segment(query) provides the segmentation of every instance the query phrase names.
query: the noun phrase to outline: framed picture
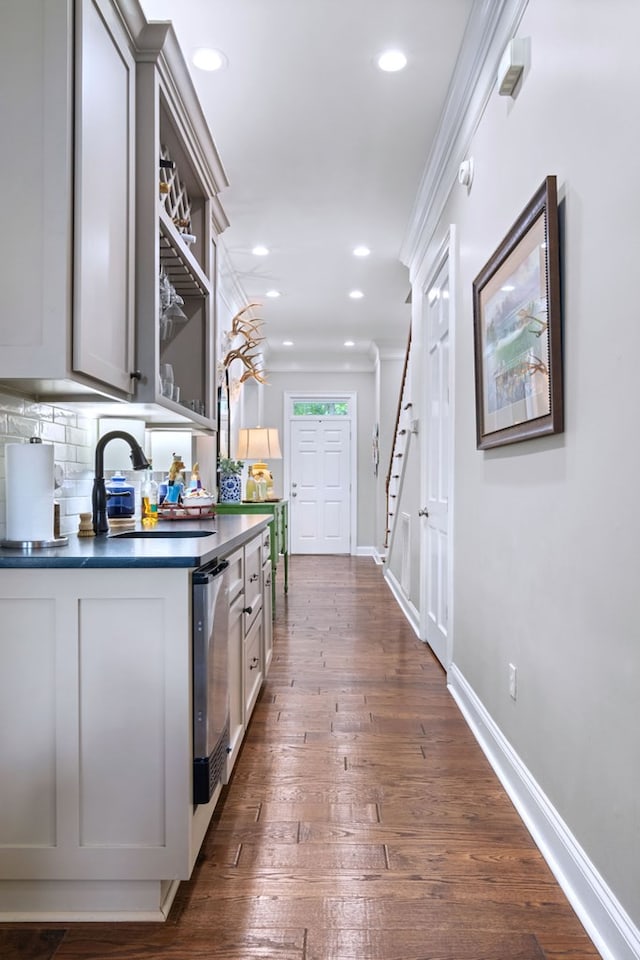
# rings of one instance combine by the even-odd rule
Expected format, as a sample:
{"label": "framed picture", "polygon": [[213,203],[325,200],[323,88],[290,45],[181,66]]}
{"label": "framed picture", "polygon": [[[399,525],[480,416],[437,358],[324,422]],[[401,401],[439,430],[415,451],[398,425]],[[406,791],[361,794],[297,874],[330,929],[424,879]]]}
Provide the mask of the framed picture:
{"label": "framed picture", "polygon": [[562,341],[560,285],[560,260],[556,177],[548,176],[473,283],[473,300],[475,355],[477,448],[486,449],[563,431]]}

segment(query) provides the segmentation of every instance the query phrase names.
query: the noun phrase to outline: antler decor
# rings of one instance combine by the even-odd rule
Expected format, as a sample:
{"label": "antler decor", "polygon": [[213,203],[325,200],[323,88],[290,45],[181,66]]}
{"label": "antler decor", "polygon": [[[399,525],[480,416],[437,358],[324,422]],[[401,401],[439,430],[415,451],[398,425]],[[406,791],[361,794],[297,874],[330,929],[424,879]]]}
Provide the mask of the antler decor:
{"label": "antler decor", "polygon": [[[226,372],[233,361],[238,359],[246,368],[239,380],[240,385],[252,377],[262,384],[266,383],[264,372],[260,366],[262,362],[262,354],[255,349],[265,338],[259,335],[264,320],[260,318],[249,318],[245,316],[246,312],[260,305],[255,303],[250,303],[239,311],[232,319],[231,330],[223,333],[223,346],[228,349],[221,362],[222,372]],[[240,346],[233,347],[233,341],[241,337],[243,341]]]}

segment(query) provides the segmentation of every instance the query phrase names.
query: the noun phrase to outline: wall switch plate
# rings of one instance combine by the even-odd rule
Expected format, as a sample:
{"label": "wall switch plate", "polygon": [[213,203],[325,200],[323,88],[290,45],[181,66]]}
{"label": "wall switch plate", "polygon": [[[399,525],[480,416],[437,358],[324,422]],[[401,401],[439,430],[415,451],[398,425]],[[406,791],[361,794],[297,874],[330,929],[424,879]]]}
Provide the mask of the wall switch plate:
{"label": "wall switch plate", "polygon": [[517,669],[515,665],[510,663],[509,666],[509,693],[514,702],[517,698]]}

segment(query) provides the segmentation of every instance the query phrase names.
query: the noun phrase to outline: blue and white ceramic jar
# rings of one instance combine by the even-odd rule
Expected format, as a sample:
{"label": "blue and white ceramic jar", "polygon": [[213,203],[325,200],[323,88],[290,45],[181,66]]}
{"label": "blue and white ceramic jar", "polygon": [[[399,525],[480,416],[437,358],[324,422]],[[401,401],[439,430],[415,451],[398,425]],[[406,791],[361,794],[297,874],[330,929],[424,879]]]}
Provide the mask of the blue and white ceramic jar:
{"label": "blue and white ceramic jar", "polygon": [[220,479],[219,500],[222,503],[226,503],[241,502],[241,478],[240,474],[234,474],[232,475],[221,475]]}
{"label": "blue and white ceramic jar", "polygon": [[133,485],[129,483],[123,475],[116,473],[105,485],[107,496],[107,515],[109,518],[120,519],[133,517],[135,510],[135,490]]}

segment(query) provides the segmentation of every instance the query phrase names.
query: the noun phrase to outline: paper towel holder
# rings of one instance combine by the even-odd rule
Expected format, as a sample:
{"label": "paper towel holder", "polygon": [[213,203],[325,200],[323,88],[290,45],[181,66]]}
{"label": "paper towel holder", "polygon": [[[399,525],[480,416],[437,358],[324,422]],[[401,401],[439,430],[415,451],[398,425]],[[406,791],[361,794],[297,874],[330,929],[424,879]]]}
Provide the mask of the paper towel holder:
{"label": "paper towel holder", "polygon": [[[33,550],[64,546],[68,544],[68,537],[64,536],[45,540],[4,540],[0,541],[0,547],[8,549],[14,549],[29,552]],[[41,437],[31,437],[28,443],[42,443]],[[52,512],[54,507],[52,502]]]}

